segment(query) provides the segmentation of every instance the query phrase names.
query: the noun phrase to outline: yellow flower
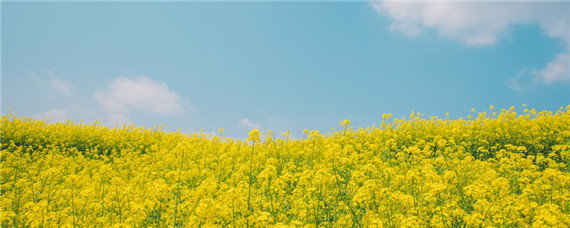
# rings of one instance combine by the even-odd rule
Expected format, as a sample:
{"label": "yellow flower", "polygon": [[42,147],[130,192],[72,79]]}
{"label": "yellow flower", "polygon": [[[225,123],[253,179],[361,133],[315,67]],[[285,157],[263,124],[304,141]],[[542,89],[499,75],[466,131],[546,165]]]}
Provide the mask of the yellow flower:
{"label": "yellow flower", "polygon": [[314,227],[318,224],[327,227],[569,227],[570,175],[567,167],[570,161],[570,104],[564,110],[536,112],[525,108],[524,115],[518,115],[511,108],[488,116],[484,111],[475,118],[451,120],[434,117],[423,119],[421,113],[413,113],[411,120],[395,120],[390,126],[385,123],[392,114],[383,114],[381,128],[370,127],[353,130],[346,119],[340,122],[344,127],[322,135],[316,130],[303,130],[307,137],[291,140],[287,131],[282,139],[273,140],[270,130],[264,143],[260,143],[260,130],[252,129],[246,141],[211,137],[204,133],[190,135],[153,129],[137,128],[133,125],[111,129],[102,126],[97,122],[92,125],[70,122],[51,124],[9,114],[0,121],[2,169],[1,176],[0,227],[127,227],[131,226],[160,227],[221,227]]}
{"label": "yellow flower", "polygon": [[271,136],[272,131],[270,130],[268,130],[266,141],[270,141],[274,140],[272,138],[272,134]]}
{"label": "yellow flower", "polygon": [[260,142],[260,131],[258,129],[254,129],[250,131],[249,136],[247,139],[247,141]]}

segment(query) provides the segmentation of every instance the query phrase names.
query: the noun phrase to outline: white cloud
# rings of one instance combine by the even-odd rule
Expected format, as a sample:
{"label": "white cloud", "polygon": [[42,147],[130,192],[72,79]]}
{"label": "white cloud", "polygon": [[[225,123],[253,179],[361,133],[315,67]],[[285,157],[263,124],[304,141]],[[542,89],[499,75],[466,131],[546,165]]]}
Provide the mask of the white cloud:
{"label": "white cloud", "polygon": [[143,110],[158,115],[175,115],[181,113],[183,109],[181,104],[182,100],[178,94],[169,90],[168,86],[164,83],[155,81],[146,76],[140,76],[132,79],[121,77],[109,84],[105,90],[95,92],[94,96],[97,102],[104,107],[108,113],[126,115],[133,109]]}
{"label": "white cloud", "polygon": [[122,101],[113,96],[112,92],[103,92],[97,91],[99,92],[95,92],[94,96],[96,100],[99,104],[103,106],[106,111],[112,113],[117,113],[128,114],[130,111]]}
{"label": "white cloud", "polygon": [[535,82],[540,81],[544,83],[551,83],[557,81],[570,81],[570,72],[569,68],[570,64],[570,61],[568,53],[557,54],[555,60],[547,64],[545,68],[541,70],[537,70],[536,73],[537,77],[535,77]]}
{"label": "white cloud", "polygon": [[555,56],[555,60],[547,64],[545,68],[540,70],[534,69],[525,69],[520,71],[517,76],[506,81],[505,84],[508,87],[518,92],[522,92],[522,91],[527,89],[538,83],[550,84],[556,82],[566,82],[570,81],[570,59],[567,52],[563,54],[559,54]]}
{"label": "white cloud", "polygon": [[523,84],[527,83],[529,75],[533,77],[530,81],[534,83],[540,82],[545,84],[561,81],[568,81],[570,77],[569,63],[570,35],[570,14],[568,2],[443,2],[435,1],[413,2],[404,2],[386,1],[372,3],[372,7],[379,13],[388,15],[394,20],[390,30],[399,31],[413,38],[422,33],[426,28],[436,30],[441,37],[458,41],[471,46],[493,45],[502,39],[509,38],[515,25],[538,25],[547,37],[562,41],[563,45],[561,53],[555,56],[554,60],[546,65],[544,69],[524,69],[516,77],[504,83],[515,90],[520,91]]}
{"label": "white cloud", "polygon": [[[73,86],[66,81],[59,78],[52,71],[48,70],[46,72],[49,78],[50,84],[52,89],[56,91],[56,92],[67,96],[71,95],[72,90]],[[34,80],[39,80],[36,76]]]}
{"label": "white cloud", "polygon": [[[68,119],[66,110],[58,109],[52,109],[48,111],[43,113],[39,113],[33,114],[33,118],[38,120],[42,120],[44,117],[50,123],[61,122],[63,123],[67,121]],[[48,120],[51,119],[51,121]]]}
{"label": "white cloud", "polygon": [[403,32],[412,37],[422,32],[424,27],[437,30],[440,36],[458,40],[469,45],[489,45],[494,44],[499,40],[510,36],[513,25],[522,24],[537,24],[552,38],[568,38],[568,4],[563,2],[540,3],[534,2],[462,2],[400,2],[387,1],[383,2],[372,3],[372,7],[379,13],[386,14],[394,19],[391,29]]}
{"label": "white cloud", "polygon": [[256,123],[252,123],[249,119],[245,118],[244,118],[242,119],[238,122],[239,127],[240,126],[242,126],[247,127],[253,129],[261,129],[261,125]]}

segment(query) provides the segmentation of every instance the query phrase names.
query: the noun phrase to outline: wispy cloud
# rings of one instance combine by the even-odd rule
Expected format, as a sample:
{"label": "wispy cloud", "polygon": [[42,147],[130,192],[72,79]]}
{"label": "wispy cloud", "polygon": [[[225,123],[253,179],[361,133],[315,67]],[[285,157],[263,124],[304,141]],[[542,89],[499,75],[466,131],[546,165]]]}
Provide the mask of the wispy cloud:
{"label": "wispy cloud", "polygon": [[563,54],[558,54],[554,60],[546,65],[545,69],[537,70],[535,69],[531,70],[531,74],[535,76],[533,82],[536,83],[540,82],[548,84],[553,82],[564,81],[570,81],[570,72],[568,68],[570,64],[570,60],[568,57],[568,53],[561,53]]}
{"label": "wispy cloud", "polygon": [[438,1],[406,2],[385,1],[372,3],[372,7],[379,13],[388,15],[394,20],[391,26],[392,30],[402,32],[411,37],[417,37],[427,29],[435,29],[440,36],[448,39],[455,40],[470,46],[494,45],[500,40],[510,37],[515,25],[525,24],[532,25],[538,25],[549,38],[562,40],[563,46],[560,54],[556,55],[553,61],[546,64],[545,69],[524,69],[515,77],[504,83],[509,87],[519,91],[526,82],[518,80],[530,77],[533,84],[540,83],[548,84],[553,82],[568,81],[570,77],[568,52],[570,48],[570,13],[568,9],[568,2],[442,2]]}
{"label": "wispy cloud", "polygon": [[60,94],[68,96],[71,95],[73,88],[71,84],[64,80],[57,77],[53,71],[47,70],[46,72],[49,78],[49,82],[52,89],[56,92]]}
{"label": "wispy cloud", "polygon": [[139,76],[134,79],[124,78],[125,77],[118,78],[111,82],[106,89],[94,93],[95,100],[109,113],[125,115],[129,113],[133,109],[140,110],[158,115],[173,115],[180,114],[183,110],[181,97],[176,93],[170,90],[165,83],[155,81],[146,76]]}
{"label": "wispy cloud", "polygon": [[539,83],[548,84],[556,82],[566,82],[570,81],[570,61],[568,53],[564,53],[556,55],[554,60],[546,65],[546,67],[540,70],[532,68],[528,69],[524,69],[519,72],[516,76],[506,81],[505,84],[508,87],[518,92],[522,92],[535,85]]}
{"label": "wispy cloud", "polygon": [[547,64],[545,68],[541,70],[537,70],[536,73],[537,77],[535,77],[535,81],[540,81],[546,83],[551,83],[557,81],[570,81],[570,72],[569,68],[570,64],[569,54],[566,53],[556,55],[555,60]]}
{"label": "wispy cloud", "polygon": [[249,119],[246,118],[242,118],[238,123],[239,126],[247,127],[253,129],[261,129],[261,125],[256,123],[252,123]]}
{"label": "wispy cloud", "polygon": [[60,109],[52,109],[46,112],[33,114],[33,118],[39,120],[43,120],[41,119],[46,118],[47,121],[48,119],[48,123],[62,122],[66,122],[68,119],[66,110]]}

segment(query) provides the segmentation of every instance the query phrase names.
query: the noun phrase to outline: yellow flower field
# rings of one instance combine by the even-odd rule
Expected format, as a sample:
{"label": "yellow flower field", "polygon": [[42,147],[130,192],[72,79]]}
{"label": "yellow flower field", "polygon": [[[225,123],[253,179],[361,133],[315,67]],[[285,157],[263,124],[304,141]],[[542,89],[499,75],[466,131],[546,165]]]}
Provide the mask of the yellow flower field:
{"label": "yellow flower field", "polygon": [[97,123],[90,125],[70,122],[53,124],[11,115],[3,116],[1,126],[1,227],[314,227],[570,227],[570,105],[555,112],[528,110],[518,113],[512,109],[474,113],[466,119],[455,120],[432,118],[426,119],[414,112],[406,119],[397,119],[385,114],[379,120],[379,125],[353,130],[348,120],[341,121],[338,130],[326,133],[306,130],[303,139],[290,139],[289,134],[277,135],[253,130],[246,141],[201,134],[188,135],[177,132],[166,132],[159,128],[148,129],[131,126],[110,129]]}

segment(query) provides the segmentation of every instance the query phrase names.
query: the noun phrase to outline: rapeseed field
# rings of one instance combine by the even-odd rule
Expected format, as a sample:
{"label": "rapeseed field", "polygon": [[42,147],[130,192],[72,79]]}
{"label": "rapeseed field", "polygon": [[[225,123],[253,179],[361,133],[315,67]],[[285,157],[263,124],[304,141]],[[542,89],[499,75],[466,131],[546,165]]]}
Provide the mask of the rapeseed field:
{"label": "rapeseed field", "polygon": [[513,107],[507,110],[489,110],[458,119],[425,118],[413,111],[409,117],[398,119],[386,114],[379,116],[378,126],[354,129],[348,120],[341,121],[336,132],[305,131],[302,139],[292,139],[288,133],[280,135],[253,130],[245,141],[199,133],[189,135],[178,132],[167,132],[157,127],[150,129],[125,126],[110,129],[97,122],[90,125],[72,122],[49,124],[42,121],[19,117],[9,113],[1,119],[1,227],[570,227],[570,109],[570,105],[555,112],[528,110],[516,114]]}

